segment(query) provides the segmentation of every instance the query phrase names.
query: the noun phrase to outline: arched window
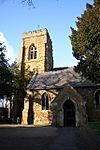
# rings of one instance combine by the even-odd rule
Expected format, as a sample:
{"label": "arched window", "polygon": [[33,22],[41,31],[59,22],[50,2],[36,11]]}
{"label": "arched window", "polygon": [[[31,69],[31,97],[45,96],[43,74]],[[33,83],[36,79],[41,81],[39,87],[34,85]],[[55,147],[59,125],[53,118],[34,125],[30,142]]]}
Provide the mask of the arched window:
{"label": "arched window", "polygon": [[100,109],[100,89],[96,91],[95,94],[95,107],[96,109]]}
{"label": "arched window", "polygon": [[42,110],[48,110],[49,108],[49,98],[47,93],[44,93],[42,96],[41,100],[42,106]]}
{"label": "arched window", "polygon": [[30,48],[29,53],[29,59],[37,59],[37,50],[35,46],[33,44]]}

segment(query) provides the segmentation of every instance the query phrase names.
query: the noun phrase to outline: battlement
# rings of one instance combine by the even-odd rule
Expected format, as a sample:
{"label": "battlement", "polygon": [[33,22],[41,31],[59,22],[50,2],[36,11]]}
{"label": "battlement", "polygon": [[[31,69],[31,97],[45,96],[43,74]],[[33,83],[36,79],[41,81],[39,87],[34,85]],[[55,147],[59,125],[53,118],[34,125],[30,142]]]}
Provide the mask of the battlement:
{"label": "battlement", "polygon": [[48,31],[45,27],[44,29],[40,29],[32,31],[26,32],[23,33],[22,38],[24,38],[32,36],[40,36],[42,34],[47,34],[48,32]]}

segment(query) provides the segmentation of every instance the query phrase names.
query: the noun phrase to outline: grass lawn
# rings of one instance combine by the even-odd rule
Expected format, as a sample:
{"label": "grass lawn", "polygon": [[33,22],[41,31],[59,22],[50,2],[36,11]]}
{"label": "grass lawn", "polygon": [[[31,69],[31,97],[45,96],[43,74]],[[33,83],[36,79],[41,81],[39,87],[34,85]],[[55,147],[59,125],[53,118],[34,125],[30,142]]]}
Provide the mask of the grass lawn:
{"label": "grass lawn", "polygon": [[100,135],[100,122],[88,122],[88,127],[92,129],[96,132],[96,134]]}

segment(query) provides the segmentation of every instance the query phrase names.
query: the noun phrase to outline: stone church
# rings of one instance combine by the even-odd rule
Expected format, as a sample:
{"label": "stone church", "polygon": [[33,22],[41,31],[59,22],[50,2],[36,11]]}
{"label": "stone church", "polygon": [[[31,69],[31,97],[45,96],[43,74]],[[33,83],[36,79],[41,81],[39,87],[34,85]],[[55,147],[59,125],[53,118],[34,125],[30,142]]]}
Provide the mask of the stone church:
{"label": "stone church", "polygon": [[84,123],[88,121],[96,121],[100,120],[100,86],[95,84],[90,81],[83,78],[77,73],[74,71],[73,67],[69,67],[55,68],[53,66],[53,53],[52,42],[49,33],[47,29],[41,29],[26,33],[23,33],[19,59],[19,64],[22,70],[22,67],[24,62],[26,68],[29,67],[31,71],[34,70],[34,75],[33,75],[31,80],[27,87],[27,93],[26,97],[24,101],[24,108],[22,114],[22,124],[30,124],[44,126],[44,125],[65,126],[75,126],[77,127]]}

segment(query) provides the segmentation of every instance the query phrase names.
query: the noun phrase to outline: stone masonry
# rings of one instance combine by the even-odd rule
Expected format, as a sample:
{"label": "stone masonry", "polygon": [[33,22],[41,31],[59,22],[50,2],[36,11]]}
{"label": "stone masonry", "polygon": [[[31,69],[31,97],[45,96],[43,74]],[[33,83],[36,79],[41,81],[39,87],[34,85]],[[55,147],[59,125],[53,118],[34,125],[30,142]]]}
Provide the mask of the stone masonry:
{"label": "stone masonry", "polygon": [[[30,70],[33,71],[33,70],[38,73],[39,73],[52,70],[53,68],[53,64],[52,47],[52,42],[51,40],[47,29],[42,29],[44,30],[37,30],[32,32],[24,33],[23,34],[22,39],[22,43],[20,51],[20,54],[18,63],[21,67],[22,63],[24,63],[26,68],[30,67]],[[29,59],[30,52],[30,48],[32,45],[33,44],[34,44],[36,48],[37,52],[37,58],[35,59]]]}

